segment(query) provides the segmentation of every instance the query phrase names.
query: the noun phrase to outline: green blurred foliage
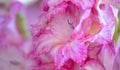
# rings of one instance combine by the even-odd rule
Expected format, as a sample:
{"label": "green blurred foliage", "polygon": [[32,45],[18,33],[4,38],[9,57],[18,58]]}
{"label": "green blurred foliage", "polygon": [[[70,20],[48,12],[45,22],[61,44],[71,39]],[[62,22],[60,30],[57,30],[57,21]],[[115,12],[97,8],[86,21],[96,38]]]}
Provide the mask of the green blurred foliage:
{"label": "green blurred foliage", "polygon": [[21,15],[23,14],[18,14],[16,19],[16,23],[18,30],[24,39],[25,38],[30,38],[30,35],[28,31],[28,28],[23,16]]}

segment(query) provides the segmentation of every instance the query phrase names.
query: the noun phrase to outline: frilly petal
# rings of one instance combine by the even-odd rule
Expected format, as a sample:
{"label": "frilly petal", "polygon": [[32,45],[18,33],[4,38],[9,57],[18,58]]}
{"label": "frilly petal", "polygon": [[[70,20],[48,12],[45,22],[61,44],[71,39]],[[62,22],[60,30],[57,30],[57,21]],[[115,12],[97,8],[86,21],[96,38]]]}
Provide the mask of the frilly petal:
{"label": "frilly petal", "polygon": [[102,0],[104,3],[112,5],[114,7],[119,9],[120,11],[120,1],[118,0]]}
{"label": "frilly petal", "polygon": [[[101,11],[98,12],[102,14],[100,14],[101,19],[103,19],[104,19],[102,23],[104,24],[102,25],[104,25],[102,30],[101,30],[100,34],[104,39],[108,40],[108,41],[112,39],[113,35],[113,32],[115,23],[115,19],[112,9],[109,5],[104,4],[100,4],[99,6],[101,10]],[[109,11],[108,12],[108,10],[109,10]],[[101,20],[101,21],[102,21],[103,20]]]}
{"label": "frilly petal", "polygon": [[64,65],[64,64],[67,60],[72,59],[74,62],[79,63],[82,65],[82,62],[83,64],[86,59],[87,55],[87,48],[84,43],[79,43],[79,41],[75,41],[69,44],[63,45],[58,51],[55,57],[55,62],[58,69],[62,66]]}

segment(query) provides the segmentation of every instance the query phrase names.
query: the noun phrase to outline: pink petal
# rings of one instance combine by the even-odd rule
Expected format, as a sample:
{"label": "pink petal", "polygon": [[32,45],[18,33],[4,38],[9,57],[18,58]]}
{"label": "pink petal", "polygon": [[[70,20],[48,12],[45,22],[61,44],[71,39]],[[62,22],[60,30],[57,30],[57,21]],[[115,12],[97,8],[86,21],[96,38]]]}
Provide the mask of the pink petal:
{"label": "pink petal", "polygon": [[83,70],[105,70],[101,63],[99,61],[95,60],[91,60],[87,61],[87,63],[83,66]]}
{"label": "pink petal", "polygon": [[71,2],[77,5],[78,6],[82,7],[82,9],[84,9],[91,8],[95,2],[94,0],[84,0],[86,1],[82,0],[83,1],[75,0],[49,0],[48,3],[49,6],[56,6],[62,3],[63,2]]}
{"label": "pink petal", "polygon": [[19,2],[13,2],[10,6],[10,14],[13,18],[14,17],[19,13],[20,13],[20,12],[23,7],[23,5]]}
{"label": "pink petal", "polygon": [[[82,8],[79,8],[71,3],[65,3],[61,4],[59,7],[59,5],[55,8],[46,14],[47,17],[49,17],[44,19],[46,19],[45,22],[43,21],[44,24],[46,24],[42,29],[41,28],[34,37],[35,42],[34,43],[38,50],[38,52],[41,51],[41,52],[44,51],[48,51],[46,52],[50,51],[51,48],[55,47],[60,44],[60,45],[69,40],[72,33],[75,27],[79,23],[79,19],[81,14],[80,9]],[[41,17],[42,19],[42,16]],[[74,18],[75,17],[77,18]]]}
{"label": "pink petal", "polygon": [[[26,6],[25,7],[25,11],[24,9],[26,21],[28,24],[33,24],[37,23],[39,15],[41,14],[42,10],[41,9],[43,8],[41,8],[43,4],[43,0],[36,0],[36,2],[30,5]],[[33,15],[33,13],[34,13],[34,14]]]}
{"label": "pink petal", "polygon": [[[11,44],[15,44],[13,45],[20,43],[21,39],[20,40],[20,36],[17,30],[15,23],[15,19],[16,15],[14,15],[19,13],[19,10],[15,9],[16,6],[19,7],[20,7],[21,4],[17,2],[14,2],[9,4],[13,4],[11,5],[9,10],[5,9],[7,8],[5,7],[2,8],[7,10],[5,10],[6,12],[0,14],[0,18],[1,20],[0,25],[1,23],[0,30],[0,39],[1,39],[3,43],[8,43],[4,45]],[[14,14],[11,14],[11,12],[14,12]],[[18,41],[13,41],[16,40]],[[14,5],[15,7],[13,7]],[[14,9],[16,10],[13,10]]]}
{"label": "pink petal", "polygon": [[72,2],[79,6],[80,5],[83,9],[87,9],[92,7],[95,3],[95,1],[93,0],[80,0],[82,1],[76,0],[71,0]]}
{"label": "pink petal", "polygon": [[87,48],[83,43],[79,43],[79,41],[72,41],[74,42],[69,43],[64,46],[61,47],[58,51],[55,58],[55,62],[58,69],[62,66],[63,66],[66,61],[70,59],[72,59],[74,62],[82,64],[82,62],[83,64],[87,56]]}
{"label": "pink petal", "polygon": [[[101,28],[102,30],[102,25],[101,25],[99,20],[97,16],[98,15],[90,15],[89,17],[83,20],[82,25],[82,29],[86,35],[87,36],[95,35],[100,32]],[[87,27],[89,28],[86,28]]]}
{"label": "pink petal", "polygon": [[103,2],[111,5],[119,9],[120,9],[120,0],[102,0]]}
{"label": "pink petal", "polygon": [[98,54],[101,49],[101,45],[96,42],[92,43],[90,43],[88,47],[88,57],[91,58],[95,58],[96,59]]}
{"label": "pink petal", "polygon": [[16,48],[11,46],[12,47],[0,47],[0,69],[5,70],[10,70],[8,69],[15,70],[13,69],[18,70],[23,70],[30,69],[31,64],[32,66],[32,61],[30,61],[30,60],[25,58],[22,54],[22,52],[18,51]]}
{"label": "pink petal", "polygon": [[[116,48],[116,52],[113,64],[112,70],[120,70],[120,60],[119,62],[120,56],[120,45],[116,46],[118,47],[114,47]],[[120,43],[119,42],[119,44],[120,44]]]}
{"label": "pink petal", "polygon": [[50,55],[44,54],[43,55],[37,56],[36,55],[34,59],[33,57],[34,63],[34,64],[32,68],[34,68],[31,70],[54,70],[55,68],[53,60],[52,61],[51,57],[48,56]]}
{"label": "pink petal", "polygon": [[75,67],[75,63],[71,60],[69,60],[66,62],[65,63],[61,68],[60,70],[75,70],[74,67]]}
{"label": "pink petal", "polygon": [[[103,47],[102,47],[101,51],[99,52],[99,54],[98,54],[98,58],[102,63],[104,65],[105,68],[105,70],[112,70],[113,61],[115,56],[115,52],[113,47],[114,47],[113,43],[112,44],[105,44],[105,45],[103,45]],[[109,58],[110,58],[110,59]],[[108,59],[109,59],[109,60]]]}
{"label": "pink petal", "polygon": [[[101,11],[102,14],[100,15],[104,17],[101,18],[103,18],[105,22],[103,22],[104,26],[104,27],[101,32],[100,34],[104,39],[108,40],[108,41],[112,39],[113,34],[113,30],[115,23],[114,25],[115,21],[114,22],[115,19],[112,9],[109,5],[101,4],[100,3],[100,7],[102,12]],[[108,12],[108,10],[109,10],[109,11]]]}

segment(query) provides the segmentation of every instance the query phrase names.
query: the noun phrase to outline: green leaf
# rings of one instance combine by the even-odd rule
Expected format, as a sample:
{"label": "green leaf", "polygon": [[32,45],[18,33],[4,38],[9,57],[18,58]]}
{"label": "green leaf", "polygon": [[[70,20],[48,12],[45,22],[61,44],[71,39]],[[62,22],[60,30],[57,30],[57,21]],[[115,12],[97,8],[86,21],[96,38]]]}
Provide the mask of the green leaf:
{"label": "green leaf", "polygon": [[113,38],[115,42],[116,46],[118,44],[118,40],[120,36],[120,20],[116,20],[115,26],[115,30]]}
{"label": "green leaf", "polygon": [[28,31],[27,25],[22,15],[20,14],[18,14],[16,19],[16,23],[18,30],[24,39],[25,38],[30,38],[30,35]]}

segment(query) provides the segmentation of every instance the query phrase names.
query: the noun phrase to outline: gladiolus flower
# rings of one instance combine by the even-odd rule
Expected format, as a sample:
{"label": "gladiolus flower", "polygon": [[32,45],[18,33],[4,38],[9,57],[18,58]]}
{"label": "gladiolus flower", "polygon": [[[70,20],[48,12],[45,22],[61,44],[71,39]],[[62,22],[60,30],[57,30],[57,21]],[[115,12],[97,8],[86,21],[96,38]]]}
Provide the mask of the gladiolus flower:
{"label": "gladiolus flower", "polygon": [[[36,24],[32,25],[34,31],[34,28],[36,32],[33,33],[33,38],[35,50],[35,55],[39,57],[40,56],[44,54],[46,54],[50,57],[52,58],[52,62],[55,62],[55,69],[61,69],[62,66],[70,59],[76,63],[80,64],[81,65],[85,64],[86,59],[87,61],[89,51],[88,49],[90,44],[93,43],[93,46],[91,47],[96,47],[96,45],[94,44],[100,45],[104,45],[105,43],[109,43],[112,39],[113,34],[112,32],[114,25],[114,16],[112,10],[113,9],[109,6],[101,3],[97,6],[99,6],[99,10],[96,6],[95,8],[95,1],[91,0],[82,1],[81,2],[76,0],[70,1],[59,1],[53,2],[50,0],[51,1],[47,1],[46,6],[48,7],[43,7],[48,9],[44,11],[40,17],[40,19],[41,19],[39,24]],[[99,62],[97,62],[98,64],[99,67]],[[99,49],[99,51],[101,50],[103,49]],[[102,48],[102,47],[103,46],[99,47]],[[99,56],[102,57],[102,55]],[[102,66],[104,64],[103,62]],[[99,40],[101,41],[96,41]],[[85,2],[87,1],[87,3]],[[112,47],[114,47],[113,45]],[[41,63],[40,65],[42,65]],[[90,5],[87,5],[88,4]],[[90,55],[91,57],[91,54]]]}
{"label": "gladiolus flower", "polygon": [[16,69],[17,70],[115,70],[119,69],[120,62],[118,61],[119,57],[119,53],[120,45],[118,44],[116,48],[115,42],[113,38],[114,31],[119,29],[114,29],[115,27],[115,15],[114,11],[113,11],[115,7],[119,10],[119,6],[116,0],[112,4],[112,0],[106,0],[108,1],[102,0],[55,0],[40,0],[30,4],[23,3],[22,1],[18,0],[13,1],[11,0],[11,3],[7,2],[7,5],[2,3],[3,4],[0,4],[0,54],[0,70]]}

